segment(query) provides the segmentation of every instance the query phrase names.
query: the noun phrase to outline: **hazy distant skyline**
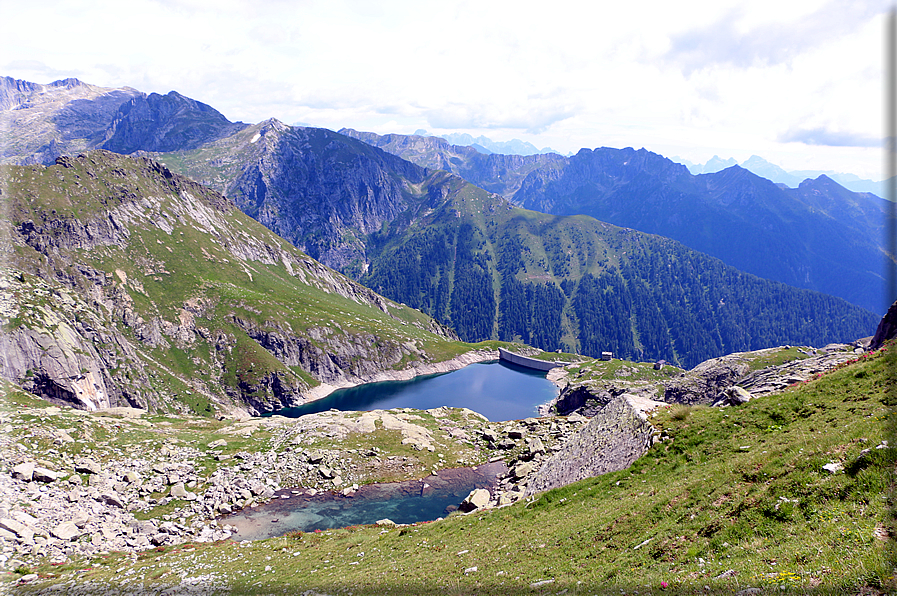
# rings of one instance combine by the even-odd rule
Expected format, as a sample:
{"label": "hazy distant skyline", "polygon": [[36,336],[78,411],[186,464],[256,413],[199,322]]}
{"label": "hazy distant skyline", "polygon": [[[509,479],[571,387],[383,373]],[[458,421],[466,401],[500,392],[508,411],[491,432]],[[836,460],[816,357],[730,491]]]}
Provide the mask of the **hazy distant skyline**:
{"label": "hazy distant skyline", "polygon": [[62,2],[3,3],[4,24],[0,25],[0,74],[44,84],[68,76],[106,87],[129,86],[148,93],[174,90],[215,107],[230,119],[253,123],[272,117],[288,123],[300,121],[336,130],[347,127],[380,133],[463,132],[500,141],[516,138],[566,153],[582,148],[635,146],[703,164],[713,155],[743,161],[755,153],[788,170],[833,170],[881,180],[883,33],[888,2],[806,1],[586,3],[582,2],[377,0],[277,1],[135,0],[128,2],[66,0]]}

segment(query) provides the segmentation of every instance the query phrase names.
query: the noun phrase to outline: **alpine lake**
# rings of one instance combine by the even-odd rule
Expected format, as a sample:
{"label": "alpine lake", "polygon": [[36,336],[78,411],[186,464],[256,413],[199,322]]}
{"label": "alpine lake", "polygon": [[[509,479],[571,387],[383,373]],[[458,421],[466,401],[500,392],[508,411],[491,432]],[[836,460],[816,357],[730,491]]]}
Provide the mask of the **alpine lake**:
{"label": "alpine lake", "polygon": [[[419,480],[362,486],[350,496],[332,492],[310,494],[302,490],[283,490],[268,504],[242,510],[222,520],[238,528],[239,539],[254,540],[277,536],[293,531],[306,532],[373,523],[386,518],[400,525],[434,520],[455,510],[473,489],[493,487],[498,476],[508,471],[503,461],[472,468],[447,469]],[[273,414],[289,417],[296,417],[334,409],[349,411],[401,408],[428,409],[444,406],[469,408],[485,416],[491,421],[515,420],[538,416],[538,407],[557,397],[558,388],[546,378],[546,373],[503,362],[473,364],[453,372],[417,377],[408,381],[391,381],[367,384],[339,390],[324,398],[299,407],[280,410]]]}

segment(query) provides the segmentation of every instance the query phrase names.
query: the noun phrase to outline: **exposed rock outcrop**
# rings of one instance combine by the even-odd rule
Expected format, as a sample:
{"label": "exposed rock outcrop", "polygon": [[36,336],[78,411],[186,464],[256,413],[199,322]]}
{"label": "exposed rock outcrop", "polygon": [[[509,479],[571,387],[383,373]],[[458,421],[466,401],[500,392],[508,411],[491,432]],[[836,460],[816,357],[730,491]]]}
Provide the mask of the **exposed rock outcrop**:
{"label": "exposed rock outcrop", "polygon": [[551,405],[551,411],[559,415],[565,415],[575,412],[585,416],[594,416],[616,396],[624,394],[625,390],[614,387],[607,387],[595,388],[583,385],[567,385],[561,391],[558,397]]}
{"label": "exposed rock outcrop", "polygon": [[[645,409],[653,404],[645,400],[633,401],[624,395],[616,397],[570,439],[561,450],[551,457],[528,482],[525,492],[526,496],[562,486],[590,477],[627,468],[647,451],[656,440],[659,433],[647,420]],[[661,405],[658,401],[652,405]]]}
{"label": "exposed rock outcrop", "polygon": [[897,337],[897,300],[889,308],[887,312],[881,320],[878,326],[871,342],[869,348],[873,350],[880,348],[887,340]]}
{"label": "exposed rock outcrop", "polygon": [[[779,392],[791,385],[808,381],[819,375],[858,357],[855,348],[848,344],[831,344],[821,349],[811,349],[806,352],[807,358],[795,360],[776,366],[770,366],[752,371],[734,381],[737,386],[750,393],[752,398]],[[720,394],[717,399],[723,399],[726,395]]]}
{"label": "exposed rock outcrop", "polygon": [[128,341],[116,330],[110,330],[75,290],[55,288],[34,278],[11,274],[8,269],[0,269],[0,300],[4,304],[0,318],[8,327],[0,336],[0,377],[17,382],[26,389],[54,403],[92,410],[118,405],[144,407],[155,400],[155,391],[135,392],[114,370],[123,362],[133,359],[128,376],[137,383],[145,383],[147,378]]}
{"label": "exposed rock outcrop", "polygon": [[[633,381],[624,376],[609,379],[582,377],[569,378],[569,374],[555,373],[555,382],[562,386],[559,396],[548,408],[551,413],[563,415],[575,412],[588,416],[595,416],[614,398],[621,395],[688,405],[712,405],[720,407],[738,405],[757,397],[781,391],[791,385],[811,380],[816,376],[854,359],[869,342],[863,340],[850,344],[830,344],[822,348],[800,348],[780,347],[733,354],[705,361],[691,370],[682,372],[673,377],[646,378],[644,374],[633,374]],[[796,350],[800,353],[798,357],[793,354],[780,354],[783,350]],[[618,375],[634,368],[624,366],[617,369]],[[781,357],[787,362],[763,366],[763,362],[777,362]]]}
{"label": "exposed rock outcrop", "polygon": [[700,364],[680,377],[668,383],[665,389],[663,401],[671,403],[698,404],[713,403],[722,390],[733,384],[735,380],[742,376],[750,370],[749,364],[742,359],[738,353],[718,358],[710,359]]}
{"label": "exposed rock outcrop", "polygon": [[465,498],[459,506],[459,511],[467,513],[484,507],[489,503],[490,497],[490,492],[486,489],[475,489]]}

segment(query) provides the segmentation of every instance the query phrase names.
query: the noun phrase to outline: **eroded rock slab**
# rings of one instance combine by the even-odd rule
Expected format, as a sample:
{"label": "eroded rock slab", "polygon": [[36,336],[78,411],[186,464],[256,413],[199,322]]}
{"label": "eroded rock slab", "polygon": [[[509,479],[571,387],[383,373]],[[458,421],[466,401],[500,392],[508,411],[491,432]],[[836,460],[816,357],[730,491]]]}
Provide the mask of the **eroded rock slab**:
{"label": "eroded rock slab", "polygon": [[559,487],[590,477],[627,468],[655,442],[656,430],[647,420],[644,410],[648,404],[636,405],[626,395],[615,398],[582,428],[530,478],[524,494],[528,496]]}

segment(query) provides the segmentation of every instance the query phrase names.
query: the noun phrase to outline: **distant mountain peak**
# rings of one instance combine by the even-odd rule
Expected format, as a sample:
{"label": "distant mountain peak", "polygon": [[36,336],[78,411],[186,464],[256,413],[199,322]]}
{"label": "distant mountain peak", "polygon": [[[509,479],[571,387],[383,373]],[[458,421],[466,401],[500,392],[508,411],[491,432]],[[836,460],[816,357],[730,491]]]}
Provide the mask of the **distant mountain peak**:
{"label": "distant mountain peak", "polygon": [[[757,155],[753,155],[739,165],[761,177],[766,178],[778,184],[783,184],[789,188],[798,188],[801,183],[808,179],[815,179],[820,175],[825,174],[831,180],[854,192],[866,192],[880,196],[884,195],[883,183],[861,178],[853,174],[814,170],[787,171]],[[678,157],[673,157],[675,161],[685,164],[692,174],[709,174],[738,163],[733,157],[723,161],[719,156],[715,155],[704,164],[696,164]]]}
{"label": "distant mountain peak", "polygon": [[[518,139],[513,139],[509,141],[494,141],[485,136],[474,137],[467,133],[447,133],[436,137],[444,139],[454,145],[475,147],[480,153],[489,154],[520,155],[525,156],[558,152],[548,147],[539,149],[529,142]],[[418,129],[414,135],[420,134],[429,136],[426,130]]]}
{"label": "distant mountain peak", "polygon": [[264,133],[270,130],[275,130],[281,132],[288,130],[292,127],[273,117],[259,123],[260,131]]}
{"label": "distant mountain peak", "polygon": [[86,84],[76,78],[71,78],[71,77],[52,82],[49,86],[56,87],[62,87],[71,88],[79,86],[86,86]]}
{"label": "distant mountain peak", "polygon": [[228,136],[248,126],[239,122],[233,123],[209,105],[184,96],[173,90],[164,96],[157,93],[146,95],[140,94],[120,106],[107,132],[102,148],[124,154],[129,154],[139,150],[160,152],[195,149],[203,144]]}

